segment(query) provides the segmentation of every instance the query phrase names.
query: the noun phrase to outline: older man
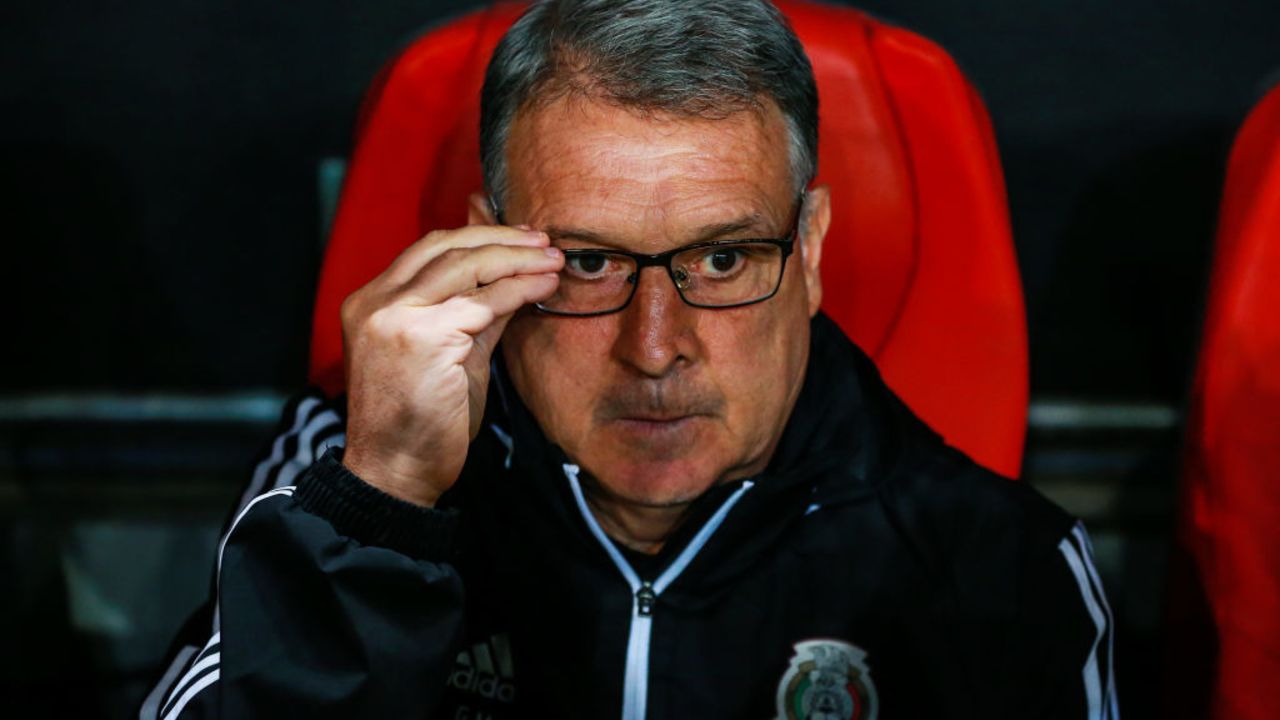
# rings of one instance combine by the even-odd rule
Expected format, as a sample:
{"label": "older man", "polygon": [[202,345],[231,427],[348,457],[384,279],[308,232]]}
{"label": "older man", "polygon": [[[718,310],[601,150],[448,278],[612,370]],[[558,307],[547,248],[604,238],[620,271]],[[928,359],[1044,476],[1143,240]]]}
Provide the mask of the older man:
{"label": "older man", "polygon": [[1113,718],[1109,620],[1082,529],[1027,487],[993,476],[941,442],[886,389],[869,361],[820,312],[819,262],[831,212],[827,187],[815,187],[817,92],[805,53],[776,10],[761,0],[551,0],[536,4],[509,30],[490,63],[482,100],[482,153],[488,194],[471,198],[469,227],[430,233],[346,302],[342,312],[347,348],[346,448],[323,456],[292,485],[259,496],[240,513],[221,549],[213,638],[179,656],[143,711],[166,718],[267,716],[498,718],[524,717]]}

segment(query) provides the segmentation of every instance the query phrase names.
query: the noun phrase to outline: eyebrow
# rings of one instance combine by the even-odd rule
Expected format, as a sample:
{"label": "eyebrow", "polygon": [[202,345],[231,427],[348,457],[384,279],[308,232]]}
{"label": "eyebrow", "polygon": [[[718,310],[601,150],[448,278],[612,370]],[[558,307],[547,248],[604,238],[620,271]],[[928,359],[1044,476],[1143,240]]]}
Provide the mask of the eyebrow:
{"label": "eyebrow", "polygon": [[[698,228],[692,243],[699,243],[715,240],[759,226],[764,218],[758,212],[729,221],[709,224]],[[552,225],[545,228],[545,231],[552,240],[572,240],[596,246],[622,250],[628,250],[606,235],[585,229]]]}

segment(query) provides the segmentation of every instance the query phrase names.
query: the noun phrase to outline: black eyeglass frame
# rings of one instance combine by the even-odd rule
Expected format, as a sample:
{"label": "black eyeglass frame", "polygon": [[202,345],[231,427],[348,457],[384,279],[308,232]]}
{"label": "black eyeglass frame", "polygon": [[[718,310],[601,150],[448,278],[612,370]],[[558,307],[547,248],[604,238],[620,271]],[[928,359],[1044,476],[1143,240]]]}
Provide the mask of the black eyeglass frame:
{"label": "black eyeglass frame", "polygon": [[[664,267],[682,301],[689,306],[704,309],[727,309],[748,306],[769,300],[778,293],[785,275],[787,260],[794,250],[803,216],[804,194],[798,200],[791,231],[785,239],[769,238],[754,238],[701,242],[654,254],[644,254],[610,248],[583,248],[562,250],[567,263],[574,256],[607,254],[631,258],[636,264],[635,272],[626,279],[632,288],[624,302],[613,309],[581,313],[551,310],[535,302],[535,306],[540,312],[563,317],[593,317],[617,313],[627,308],[633,299],[639,284],[639,275],[646,267]],[[750,244],[770,244],[780,248],[782,261],[777,280],[772,290],[767,294],[755,299],[727,305],[711,305],[692,302],[684,294],[671,263],[674,256],[693,250],[711,247],[730,247]],[[501,212],[495,207],[495,216],[500,224],[505,224]]]}

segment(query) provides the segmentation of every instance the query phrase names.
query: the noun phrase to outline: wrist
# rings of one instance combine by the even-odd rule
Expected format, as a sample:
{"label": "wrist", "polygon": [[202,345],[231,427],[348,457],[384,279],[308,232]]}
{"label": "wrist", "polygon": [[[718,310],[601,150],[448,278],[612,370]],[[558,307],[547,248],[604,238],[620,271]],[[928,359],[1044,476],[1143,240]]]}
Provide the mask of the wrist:
{"label": "wrist", "polygon": [[330,523],[338,534],[365,545],[387,548],[421,560],[446,561],[451,557],[452,539],[458,518],[457,511],[423,507],[390,495],[361,479],[342,463],[344,453],[341,448],[331,448],[323,457],[307,469],[299,479],[294,496],[303,510]]}
{"label": "wrist", "polygon": [[433,481],[436,469],[433,465],[407,455],[399,453],[384,457],[361,452],[359,448],[348,447],[343,455],[342,464],[359,479],[386,494],[421,507],[433,508],[447,486]]}

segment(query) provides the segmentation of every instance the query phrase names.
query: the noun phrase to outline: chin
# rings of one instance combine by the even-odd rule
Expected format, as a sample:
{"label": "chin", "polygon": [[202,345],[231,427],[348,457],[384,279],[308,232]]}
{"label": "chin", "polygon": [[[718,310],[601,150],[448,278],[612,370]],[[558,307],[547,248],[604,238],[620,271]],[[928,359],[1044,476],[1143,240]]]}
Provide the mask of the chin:
{"label": "chin", "polygon": [[649,507],[666,507],[684,505],[694,500],[716,484],[719,477],[702,463],[682,460],[665,460],[661,461],[610,463],[599,473],[593,473],[600,485],[611,495],[630,504]]}
{"label": "chin", "polygon": [[587,446],[591,450],[581,453],[581,463],[607,493],[630,504],[655,507],[663,507],[688,503],[714,485],[728,463],[720,463],[722,452],[715,426],[699,417],[673,423],[648,423],[628,421],[611,421],[598,426]]}

